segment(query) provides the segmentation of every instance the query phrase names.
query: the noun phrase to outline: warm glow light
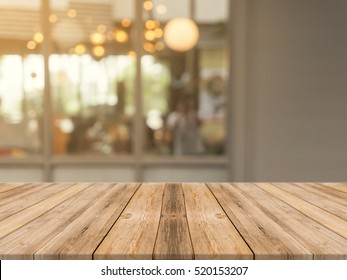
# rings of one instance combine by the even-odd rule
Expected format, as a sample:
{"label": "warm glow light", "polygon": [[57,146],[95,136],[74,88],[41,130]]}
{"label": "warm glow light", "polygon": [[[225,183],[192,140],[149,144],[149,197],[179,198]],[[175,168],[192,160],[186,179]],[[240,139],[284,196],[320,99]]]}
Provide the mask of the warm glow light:
{"label": "warm glow light", "polygon": [[154,31],[152,30],[148,30],[145,32],[145,36],[146,40],[151,41],[155,40],[156,39],[156,35]]}
{"label": "warm glow light", "polygon": [[144,9],[148,11],[153,9],[153,5],[152,1],[145,1],[144,4]]}
{"label": "warm glow light", "polygon": [[85,45],[83,44],[78,44],[75,48],[74,50],[76,54],[81,55],[86,53],[87,49]]}
{"label": "warm glow light", "polygon": [[123,30],[116,30],[114,33],[114,38],[117,42],[122,43],[124,43],[128,41],[129,37],[127,33]]}
{"label": "warm glow light", "polygon": [[154,53],[155,52],[155,48],[153,44],[148,42],[147,41],[144,45],[144,50],[150,53]]}
{"label": "warm glow light", "polygon": [[158,28],[154,30],[156,38],[161,38],[162,37],[164,32],[163,31],[161,28]]}
{"label": "warm glow light", "polygon": [[57,15],[53,14],[49,16],[49,21],[52,23],[56,23],[58,19]]}
{"label": "warm glow light", "polygon": [[74,9],[69,9],[67,15],[69,16],[67,17],[74,18],[77,16],[77,11]]}
{"label": "warm glow light", "polygon": [[100,46],[95,46],[92,51],[93,53],[96,57],[100,57],[104,56],[105,52],[105,51],[104,47]]}
{"label": "warm glow light", "polygon": [[128,53],[128,57],[129,56],[133,58],[136,58],[136,52],[134,51],[129,51]]}
{"label": "warm glow light", "polygon": [[131,24],[132,23],[130,19],[129,18],[125,18],[123,19],[122,19],[121,23],[123,27],[129,27]]}
{"label": "warm glow light", "polygon": [[36,32],[33,37],[33,39],[35,42],[39,44],[43,42],[44,38],[44,35],[40,32]]}
{"label": "warm glow light", "polygon": [[153,20],[147,20],[145,23],[146,28],[149,29],[154,29],[156,24],[155,25],[155,21]]}
{"label": "warm glow light", "polygon": [[164,39],[169,48],[175,51],[180,52],[184,52],[189,50],[193,48],[197,44],[199,37],[199,30],[195,22],[188,18],[176,18],[171,20],[166,24],[164,32]]}
{"label": "warm glow light", "polygon": [[94,32],[90,34],[90,40],[92,44],[96,45],[100,45],[104,43],[106,39],[104,34],[98,32]]}
{"label": "warm glow light", "polygon": [[159,5],[158,5],[156,9],[157,13],[163,15],[167,13],[167,7],[165,5],[161,4]]}
{"label": "warm glow light", "polygon": [[27,48],[30,50],[34,50],[36,48],[37,44],[35,41],[29,41],[27,44]]}

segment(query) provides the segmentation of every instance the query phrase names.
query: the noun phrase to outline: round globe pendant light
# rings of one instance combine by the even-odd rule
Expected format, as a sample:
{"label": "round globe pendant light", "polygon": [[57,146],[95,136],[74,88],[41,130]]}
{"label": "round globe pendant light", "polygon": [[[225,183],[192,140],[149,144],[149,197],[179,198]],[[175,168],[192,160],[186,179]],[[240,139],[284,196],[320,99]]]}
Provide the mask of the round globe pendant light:
{"label": "round globe pendant light", "polygon": [[197,44],[199,37],[199,31],[198,27],[194,21],[188,18],[176,18],[169,21],[166,25],[164,31],[164,38],[165,42],[169,48],[175,51],[180,52],[184,52],[189,50],[193,48]]}

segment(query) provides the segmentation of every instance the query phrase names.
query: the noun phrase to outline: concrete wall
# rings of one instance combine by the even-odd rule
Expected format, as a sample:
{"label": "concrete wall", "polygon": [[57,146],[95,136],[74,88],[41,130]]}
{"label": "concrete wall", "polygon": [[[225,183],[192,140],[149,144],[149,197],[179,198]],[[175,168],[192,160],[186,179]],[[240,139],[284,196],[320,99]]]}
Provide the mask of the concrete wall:
{"label": "concrete wall", "polygon": [[[238,146],[244,150],[245,170],[235,176],[237,180],[258,181],[347,181],[347,0],[248,0],[246,7],[246,19],[244,23],[246,34],[244,39],[245,55],[234,42],[234,56],[241,55],[245,66],[244,81],[241,76],[231,82],[243,84],[244,111],[231,123],[239,128],[233,133],[243,132],[244,148],[238,140]],[[239,92],[234,92],[235,102],[243,105]],[[234,27],[235,33],[243,31]],[[243,38],[239,34],[232,38]],[[240,90],[240,84],[233,89]],[[232,137],[237,144],[237,136]],[[242,132],[240,121],[244,127]],[[237,145],[232,147],[237,150]]]}

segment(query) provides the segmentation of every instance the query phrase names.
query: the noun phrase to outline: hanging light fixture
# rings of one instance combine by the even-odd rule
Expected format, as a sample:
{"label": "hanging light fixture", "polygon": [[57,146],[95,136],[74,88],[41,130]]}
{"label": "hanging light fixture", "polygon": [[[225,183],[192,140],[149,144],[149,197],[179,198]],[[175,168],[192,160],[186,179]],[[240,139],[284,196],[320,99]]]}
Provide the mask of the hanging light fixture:
{"label": "hanging light fixture", "polygon": [[174,18],[167,23],[164,30],[164,38],[165,42],[169,48],[175,51],[180,52],[184,52],[188,51],[194,47],[197,43],[199,38],[199,31],[198,27],[194,21],[188,18]]}

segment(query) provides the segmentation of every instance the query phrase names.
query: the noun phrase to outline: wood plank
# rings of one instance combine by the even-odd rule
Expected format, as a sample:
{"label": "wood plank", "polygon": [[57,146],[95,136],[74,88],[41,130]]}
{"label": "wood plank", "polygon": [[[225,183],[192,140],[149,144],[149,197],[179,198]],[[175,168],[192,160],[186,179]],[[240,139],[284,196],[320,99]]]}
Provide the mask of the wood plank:
{"label": "wood plank", "polygon": [[250,201],[238,190],[230,184],[208,184],[208,186],[217,199],[228,216],[244,239],[250,247],[255,255],[255,259],[312,259],[313,257],[312,253],[300,243],[285,231],[276,223]]}
{"label": "wood plank", "polygon": [[95,202],[85,212],[78,217],[59,234],[52,239],[36,252],[34,258],[43,260],[52,259],[92,259],[93,253],[116,221],[135,192],[138,188],[140,184],[124,184],[110,185],[105,191],[103,196],[96,201],[93,199],[90,200]]}
{"label": "wood plank", "polygon": [[188,224],[186,216],[184,197],[181,184],[167,184],[165,187],[162,208],[160,223],[153,257],[155,259],[169,259],[173,260],[192,259],[194,258],[194,254],[190,238]]}
{"label": "wood plank", "polygon": [[254,184],[246,183],[235,183],[234,186],[257,207],[282,228],[286,232],[302,244],[314,254],[314,259],[347,259],[347,240],[328,228],[305,215],[301,212]]}
{"label": "wood plank", "polygon": [[347,239],[347,221],[308,202],[294,195],[293,195],[286,191],[284,191],[277,187],[271,184],[265,183],[260,183],[256,185],[258,186],[266,191],[295,208],[312,219],[322,224]]}
{"label": "wood plank", "polygon": [[118,220],[107,235],[94,254],[94,259],[152,259],[153,252],[160,219],[162,201],[165,184],[143,184],[139,188]]}
{"label": "wood plank", "polygon": [[0,184],[0,224],[0,259],[152,259],[242,259],[246,258],[265,259],[302,259],[306,258],[323,259],[347,259],[347,193],[343,191],[347,184],[327,183],[281,183],[191,184],[137,184],[78,184],[74,186],[67,184]]}
{"label": "wood plank", "polygon": [[249,248],[228,218],[225,213],[216,200],[211,192],[205,184],[189,184],[185,183],[182,185],[185,199],[187,216],[193,247],[195,255],[195,259],[253,259],[253,253]]}
{"label": "wood plank", "polygon": [[347,189],[346,192],[333,188],[322,185],[324,184],[316,183],[311,183],[299,184],[298,182],[298,185],[305,185],[305,187],[315,191],[316,192],[329,196],[329,200],[331,199],[335,201],[340,204],[345,205],[347,208]]}
{"label": "wood plank", "polygon": [[[12,201],[16,201],[19,198],[24,196],[28,193],[37,192],[35,191],[41,189],[47,186],[53,184],[51,183],[45,183],[47,184],[41,183],[40,184],[34,183],[26,183],[28,184],[23,184],[16,187],[10,187],[7,191],[0,193],[0,201],[1,205],[6,204]],[[6,201],[5,202],[5,203],[2,202]]]}
{"label": "wood plank", "polygon": [[20,211],[15,214],[8,217],[0,221],[0,239],[7,235],[26,224],[45,213],[49,210],[55,207],[61,203],[77,194],[90,186],[90,184],[76,184],[67,189],[62,192],[56,194],[38,203]]}
{"label": "wood plank", "polygon": [[105,194],[109,187],[109,184],[78,184],[73,186],[73,188],[77,188],[81,185],[85,186],[85,188],[73,196],[71,196],[61,203],[52,208],[37,218],[32,217],[32,221],[24,225],[0,240],[0,259],[33,259],[34,253],[41,249],[44,245],[57,235],[64,231],[70,224],[74,223],[77,218],[84,213],[97,202],[97,200]]}
{"label": "wood plank", "polygon": [[[301,199],[337,216],[347,221],[347,193],[342,193],[333,189],[326,188],[323,186],[318,186],[314,184],[304,183],[297,183],[293,184],[283,183],[277,183],[273,185],[284,191],[288,192],[293,195]],[[336,196],[335,192],[339,192],[340,196]]]}
{"label": "wood plank", "polygon": [[0,220],[10,216],[42,201],[53,195],[63,191],[73,185],[71,183],[65,184],[54,184],[48,183],[50,184],[44,183],[46,184],[36,184],[32,186],[30,190],[23,191],[15,195],[0,200]]}
{"label": "wood plank", "polygon": [[10,183],[12,184],[6,183],[0,183],[0,193],[6,192],[7,191],[12,190],[18,187],[20,187],[26,184],[24,183]]}
{"label": "wood plank", "polygon": [[347,183],[319,183],[322,185],[326,187],[332,188],[341,192],[343,192],[347,193]]}

